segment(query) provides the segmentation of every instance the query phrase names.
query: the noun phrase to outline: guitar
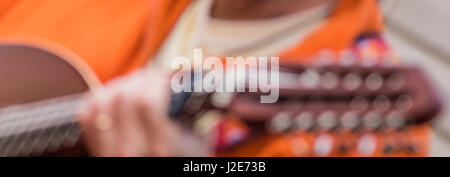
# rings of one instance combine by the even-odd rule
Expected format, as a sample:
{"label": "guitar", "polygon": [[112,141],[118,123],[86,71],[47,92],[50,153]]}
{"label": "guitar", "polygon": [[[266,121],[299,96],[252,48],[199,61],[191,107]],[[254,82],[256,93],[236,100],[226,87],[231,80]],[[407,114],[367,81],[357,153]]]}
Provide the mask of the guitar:
{"label": "guitar", "polygon": [[[274,104],[259,104],[258,99],[261,93],[175,93],[173,94],[169,115],[191,127],[204,117],[204,113],[212,110],[235,115],[251,129],[248,139],[261,133],[280,134],[299,131],[309,132],[317,130],[331,132],[339,130],[360,131],[376,131],[387,128],[399,130],[409,126],[421,124],[433,118],[439,111],[440,103],[423,73],[418,68],[386,66],[366,67],[357,65],[347,66],[289,66],[283,67],[280,79],[280,101]],[[87,66],[67,59],[66,56],[30,45],[13,44],[0,44],[0,83],[4,83],[0,89],[0,156],[81,155],[87,155],[80,140],[82,133],[77,122],[77,111],[85,94],[99,83]],[[233,148],[228,146],[221,151],[226,151]]]}
{"label": "guitar", "polygon": [[[240,125],[223,132],[220,138],[225,139],[230,139],[228,144],[221,142],[222,146],[218,150],[219,154],[226,156],[251,156],[250,152],[243,152],[234,147],[242,145],[252,146],[251,140],[264,135],[284,136],[291,140],[291,152],[288,156],[425,156],[428,150],[427,139],[427,123],[437,115],[441,107],[439,99],[424,74],[419,68],[408,66],[401,66],[381,65],[367,66],[355,64],[350,66],[313,66],[291,65],[282,67],[280,75],[280,98],[278,102],[273,104],[261,104],[259,98],[264,94],[259,92],[198,94],[188,99],[188,109],[186,113],[195,113],[188,116],[188,120],[195,116],[194,122],[207,122],[212,112],[231,117],[238,118],[229,121]],[[269,156],[277,156],[285,152],[272,152]],[[294,147],[301,143],[303,147]],[[196,130],[201,132],[206,130]],[[198,104],[203,106],[194,106]]]}

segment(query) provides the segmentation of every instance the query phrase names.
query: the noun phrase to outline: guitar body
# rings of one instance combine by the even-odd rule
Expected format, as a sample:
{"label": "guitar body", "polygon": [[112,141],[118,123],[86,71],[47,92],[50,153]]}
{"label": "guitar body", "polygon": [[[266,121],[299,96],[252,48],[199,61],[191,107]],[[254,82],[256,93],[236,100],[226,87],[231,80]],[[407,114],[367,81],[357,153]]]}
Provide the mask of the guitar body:
{"label": "guitar body", "polygon": [[[59,55],[50,50],[45,50],[36,46],[11,43],[0,44],[0,83],[2,83],[0,89],[0,108],[15,105],[25,104],[64,96],[84,93],[99,82],[92,74],[88,74],[90,70],[78,61],[80,60],[67,60],[67,56]],[[72,150],[50,155],[80,155],[81,148],[71,148]]]}
{"label": "guitar body", "polygon": [[58,97],[85,92],[89,90],[89,83],[80,71],[67,60],[53,53],[35,47],[23,45],[11,44],[0,44],[0,82],[2,85],[0,88],[0,107],[11,106],[11,105],[28,103]]}

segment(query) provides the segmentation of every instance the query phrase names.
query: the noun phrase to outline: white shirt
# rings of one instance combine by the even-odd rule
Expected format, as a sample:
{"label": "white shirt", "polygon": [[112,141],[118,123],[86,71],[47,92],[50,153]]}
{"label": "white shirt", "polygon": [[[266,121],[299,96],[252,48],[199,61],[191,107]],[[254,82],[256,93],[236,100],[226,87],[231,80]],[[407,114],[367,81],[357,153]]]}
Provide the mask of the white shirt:
{"label": "white shirt", "polygon": [[192,59],[195,47],[203,50],[204,55],[221,56],[264,56],[268,57],[277,56],[282,52],[300,43],[307,36],[323,24],[332,7],[331,3],[288,15],[268,19],[254,20],[227,20],[217,19],[210,17],[210,11],[213,1],[209,0],[195,0],[188,7],[163,45],[160,51],[156,56],[154,64],[159,67],[169,69],[173,58],[179,56],[183,56]]}

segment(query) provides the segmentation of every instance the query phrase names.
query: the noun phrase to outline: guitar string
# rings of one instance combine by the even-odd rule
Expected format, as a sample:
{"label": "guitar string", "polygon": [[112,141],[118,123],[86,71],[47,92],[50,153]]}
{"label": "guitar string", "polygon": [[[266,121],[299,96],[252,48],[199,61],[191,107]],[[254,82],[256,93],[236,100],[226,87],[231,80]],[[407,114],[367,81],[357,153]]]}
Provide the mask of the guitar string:
{"label": "guitar string", "polygon": [[[53,103],[47,101],[40,103],[32,103],[32,105],[14,106],[22,109],[13,108],[18,112],[12,112],[5,114],[0,114],[0,132],[5,129],[9,127],[17,127],[13,125],[27,124],[31,123],[36,124],[47,121],[52,120],[58,120],[58,114],[65,113],[69,112],[75,114],[74,110],[80,103],[79,98],[75,98],[69,99],[65,98],[60,100],[56,99],[57,100],[53,100],[52,99]],[[48,123],[54,123],[53,121]],[[51,116],[56,115],[57,116]]]}
{"label": "guitar string", "polygon": [[37,155],[43,152],[48,148],[57,149],[67,142],[67,144],[72,145],[80,138],[80,132],[76,120],[76,108],[80,105],[81,99],[81,95],[72,95],[69,96],[28,104],[4,108],[0,110],[0,156],[25,156],[36,153]]}

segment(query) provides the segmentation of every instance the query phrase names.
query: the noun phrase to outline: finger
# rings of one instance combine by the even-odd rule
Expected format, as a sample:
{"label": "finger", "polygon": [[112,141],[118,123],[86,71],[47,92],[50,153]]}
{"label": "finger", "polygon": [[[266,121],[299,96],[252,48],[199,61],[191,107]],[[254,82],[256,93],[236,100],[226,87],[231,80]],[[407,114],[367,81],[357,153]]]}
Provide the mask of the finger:
{"label": "finger", "polygon": [[[178,133],[178,127],[175,127],[174,123],[168,119],[168,111],[169,94],[168,83],[163,76],[155,77],[154,74],[151,80],[152,84],[146,86],[146,92],[143,97],[141,97],[136,107],[140,116],[142,123],[148,127],[146,130],[152,141],[151,148],[153,156],[167,156],[171,154],[173,147],[171,147],[173,139],[180,140],[175,137]],[[153,85],[157,85],[160,87],[153,87]]]}
{"label": "finger", "polygon": [[111,101],[115,98],[104,89],[100,89],[95,92],[91,97],[88,104],[91,107],[89,113],[87,113],[85,117],[81,118],[83,126],[84,131],[84,137],[90,151],[93,155],[98,156],[114,156],[114,150],[113,148],[115,143],[114,139],[115,135],[114,130],[114,117],[111,116],[111,104],[115,104]]}
{"label": "finger", "polygon": [[117,103],[114,107],[114,116],[118,117],[117,122],[118,126],[117,128],[118,134],[118,138],[121,143],[119,147],[118,152],[120,156],[142,156],[146,155],[149,147],[147,141],[149,141],[147,135],[145,131],[145,125],[140,124],[138,115],[136,111],[135,104],[136,100],[141,96],[142,88],[142,80],[132,79],[126,86],[122,86],[119,95],[120,100],[115,103]]}

